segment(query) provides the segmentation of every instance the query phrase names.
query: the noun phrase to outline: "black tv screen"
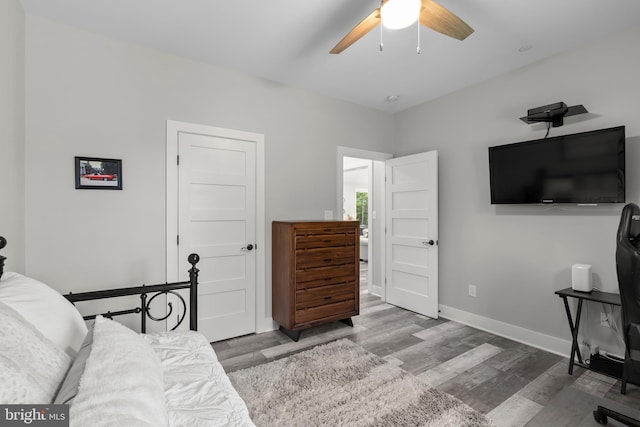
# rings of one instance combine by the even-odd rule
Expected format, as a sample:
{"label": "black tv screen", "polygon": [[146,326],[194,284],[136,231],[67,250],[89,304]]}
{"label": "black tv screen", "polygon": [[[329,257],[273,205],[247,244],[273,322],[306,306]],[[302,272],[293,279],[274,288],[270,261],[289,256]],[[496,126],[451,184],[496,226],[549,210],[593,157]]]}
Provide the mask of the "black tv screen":
{"label": "black tv screen", "polygon": [[625,203],[625,126],[611,128],[498,146],[489,147],[491,204],[529,204],[552,203],[592,204],[607,203]]}

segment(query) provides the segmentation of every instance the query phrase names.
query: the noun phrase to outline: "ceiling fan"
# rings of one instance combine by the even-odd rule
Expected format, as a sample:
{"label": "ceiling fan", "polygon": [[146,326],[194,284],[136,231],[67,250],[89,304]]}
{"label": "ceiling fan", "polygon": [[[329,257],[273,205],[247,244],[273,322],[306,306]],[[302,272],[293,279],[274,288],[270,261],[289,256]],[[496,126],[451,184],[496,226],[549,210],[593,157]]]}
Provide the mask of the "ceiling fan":
{"label": "ceiling fan", "polygon": [[[419,19],[420,24],[443,34],[459,40],[463,40],[475,31],[470,26],[449,10],[432,0],[413,0],[419,3],[417,9],[419,15],[406,25],[405,27]],[[385,21],[385,9],[391,9],[392,4],[398,3],[405,0],[382,0],[380,7],[376,9],[349,32],[330,52],[332,54],[339,54],[365,35],[378,25],[382,23],[386,26],[388,26]]]}

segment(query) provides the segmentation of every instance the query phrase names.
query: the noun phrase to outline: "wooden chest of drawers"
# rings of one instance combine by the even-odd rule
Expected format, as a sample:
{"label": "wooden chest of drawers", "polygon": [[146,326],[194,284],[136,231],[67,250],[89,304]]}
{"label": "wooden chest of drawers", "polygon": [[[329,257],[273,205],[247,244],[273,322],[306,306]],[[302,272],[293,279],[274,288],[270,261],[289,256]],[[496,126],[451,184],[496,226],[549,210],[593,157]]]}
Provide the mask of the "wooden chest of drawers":
{"label": "wooden chest of drawers", "polygon": [[359,221],[274,221],[272,227],[272,303],[273,319],[279,323],[281,330],[297,342],[301,330],[324,323],[340,320],[352,326],[351,317],[359,313]]}

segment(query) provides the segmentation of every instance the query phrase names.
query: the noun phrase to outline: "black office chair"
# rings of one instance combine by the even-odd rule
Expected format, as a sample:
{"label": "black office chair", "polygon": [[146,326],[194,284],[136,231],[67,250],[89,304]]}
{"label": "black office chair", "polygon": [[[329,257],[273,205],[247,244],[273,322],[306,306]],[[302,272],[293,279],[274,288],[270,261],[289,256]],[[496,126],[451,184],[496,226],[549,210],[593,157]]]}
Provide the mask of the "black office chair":
{"label": "black office chair", "polygon": [[[640,206],[630,203],[623,208],[617,233],[616,256],[616,267],[621,300],[622,324],[625,347],[625,357],[623,369],[621,393],[625,395],[627,382],[640,384]],[[602,406],[599,406],[593,414],[596,421],[601,424],[606,424],[608,416],[629,426],[640,426],[640,420],[636,420]]]}
{"label": "black office chair", "polygon": [[[6,259],[6,257],[0,255],[0,278],[2,277],[4,268],[4,263]],[[1,236],[0,237],[0,249],[2,249],[6,246],[7,242],[5,238]]]}

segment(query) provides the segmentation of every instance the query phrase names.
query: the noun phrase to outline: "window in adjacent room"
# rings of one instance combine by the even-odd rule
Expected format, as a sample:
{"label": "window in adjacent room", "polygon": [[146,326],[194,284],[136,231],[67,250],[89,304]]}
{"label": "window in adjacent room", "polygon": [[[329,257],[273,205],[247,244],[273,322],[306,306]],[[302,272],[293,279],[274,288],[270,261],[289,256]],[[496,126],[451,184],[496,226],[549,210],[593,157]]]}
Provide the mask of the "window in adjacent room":
{"label": "window in adjacent room", "polygon": [[356,210],[357,220],[360,221],[361,230],[368,228],[368,192],[356,192]]}

